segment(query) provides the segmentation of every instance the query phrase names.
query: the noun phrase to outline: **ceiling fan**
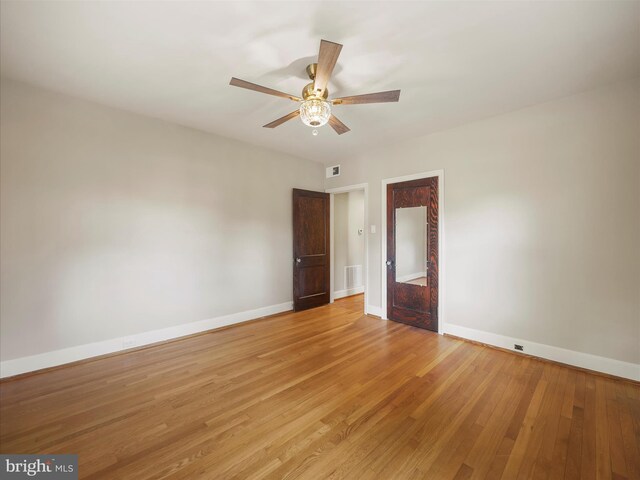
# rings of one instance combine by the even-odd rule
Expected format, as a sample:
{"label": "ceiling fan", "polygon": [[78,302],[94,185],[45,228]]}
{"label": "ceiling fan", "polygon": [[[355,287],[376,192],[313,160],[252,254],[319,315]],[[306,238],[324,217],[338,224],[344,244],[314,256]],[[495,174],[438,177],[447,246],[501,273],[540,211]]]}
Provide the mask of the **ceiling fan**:
{"label": "ceiling fan", "polygon": [[[351,130],[339,120],[331,111],[331,105],[346,105],[395,102],[399,100],[400,90],[397,90],[330,99],[328,99],[329,92],[327,86],[343,45],[321,39],[318,59],[318,63],[314,63],[307,66],[306,70],[309,77],[312,81],[303,88],[301,97],[295,96],[233,77],[230,81],[230,85],[284,98],[301,103],[300,107],[292,112],[263,126],[267,128],[274,128],[294,118],[299,116],[304,124],[311,127],[320,127],[328,123],[339,136]],[[312,134],[317,135],[318,131],[314,129]]]}

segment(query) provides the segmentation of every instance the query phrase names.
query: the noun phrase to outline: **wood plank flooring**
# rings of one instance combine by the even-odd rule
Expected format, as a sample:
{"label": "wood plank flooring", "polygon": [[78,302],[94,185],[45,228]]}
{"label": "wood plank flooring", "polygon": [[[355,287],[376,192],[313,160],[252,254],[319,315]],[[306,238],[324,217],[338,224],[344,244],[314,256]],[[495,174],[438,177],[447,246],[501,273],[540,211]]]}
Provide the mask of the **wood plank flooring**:
{"label": "wood plank flooring", "polygon": [[80,477],[86,479],[421,479],[640,479],[640,386],[438,335],[401,324],[362,315],[362,295],[337,301],[334,305],[298,313],[290,313],[138,351],[72,366],[0,384],[0,450],[4,453],[79,453]]}

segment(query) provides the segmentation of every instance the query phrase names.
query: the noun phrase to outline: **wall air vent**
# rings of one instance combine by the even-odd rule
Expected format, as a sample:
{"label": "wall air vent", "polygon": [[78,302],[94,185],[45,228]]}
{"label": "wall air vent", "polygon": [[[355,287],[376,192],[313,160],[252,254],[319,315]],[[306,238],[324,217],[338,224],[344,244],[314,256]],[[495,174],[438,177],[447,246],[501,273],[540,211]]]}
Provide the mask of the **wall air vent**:
{"label": "wall air vent", "polygon": [[338,166],[332,166],[327,168],[326,171],[326,178],[328,178],[335,177],[340,175],[340,165],[336,165]]}

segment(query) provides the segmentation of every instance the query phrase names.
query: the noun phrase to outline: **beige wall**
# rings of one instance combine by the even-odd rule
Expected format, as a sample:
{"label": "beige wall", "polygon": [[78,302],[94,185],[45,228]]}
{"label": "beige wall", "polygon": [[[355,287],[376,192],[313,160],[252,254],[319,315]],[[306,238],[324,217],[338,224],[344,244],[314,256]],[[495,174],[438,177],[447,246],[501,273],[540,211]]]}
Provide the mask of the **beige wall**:
{"label": "beige wall", "polygon": [[1,317],[1,359],[6,360],[291,301],[291,188],[322,190],[323,169],[320,164],[251,146],[239,142],[67,97],[3,79],[1,85]]}
{"label": "beige wall", "polygon": [[369,182],[368,223],[379,226],[377,234],[369,234],[369,304],[381,307],[381,179],[441,169],[445,172],[445,214],[446,296],[444,308],[447,323],[632,363],[640,363],[640,81],[634,80],[546,103],[380,149],[343,162],[341,176],[325,180],[326,189]]}

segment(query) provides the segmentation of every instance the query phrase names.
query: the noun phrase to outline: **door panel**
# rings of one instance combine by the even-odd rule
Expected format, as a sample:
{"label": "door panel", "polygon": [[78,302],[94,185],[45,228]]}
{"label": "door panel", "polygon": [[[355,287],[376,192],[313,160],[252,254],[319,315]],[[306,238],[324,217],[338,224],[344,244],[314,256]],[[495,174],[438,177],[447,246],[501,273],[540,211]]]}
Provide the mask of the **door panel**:
{"label": "door panel", "polygon": [[[324,197],[316,197],[307,195],[309,192],[299,191],[297,200],[300,216],[298,217],[299,227],[297,231],[299,243],[298,246],[298,253],[302,256],[326,253],[325,246],[325,230],[326,226],[324,221],[326,209],[326,201]],[[322,192],[311,192],[315,194]]]}
{"label": "door panel", "polygon": [[299,269],[299,273],[300,295],[303,297],[307,297],[319,293],[323,293],[325,290],[325,266],[307,266],[309,267]]}
{"label": "door panel", "polygon": [[392,320],[435,331],[438,329],[438,178],[429,178],[387,185],[387,317]]}
{"label": "door panel", "polygon": [[329,227],[329,194],[303,190],[293,189],[293,288],[294,310],[304,310],[329,303],[330,280],[329,273],[329,250],[330,246]]}

